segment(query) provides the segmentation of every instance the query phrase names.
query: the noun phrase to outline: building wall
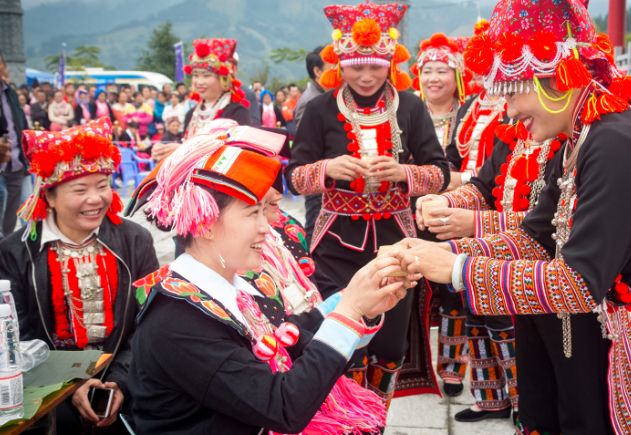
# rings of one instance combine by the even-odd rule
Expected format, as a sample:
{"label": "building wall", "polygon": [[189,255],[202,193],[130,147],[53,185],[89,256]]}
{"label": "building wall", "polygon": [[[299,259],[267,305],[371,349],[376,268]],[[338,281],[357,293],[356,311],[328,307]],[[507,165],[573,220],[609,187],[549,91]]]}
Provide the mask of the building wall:
{"label": "building wall", "polygon": [[12,82],[20,84],[25,82],[25,67],[26,59],[24,53],[24,42],[22,20],[23,12],[20,0],[0,0],[0,51],[3,55],[8,65],[11,79]]}

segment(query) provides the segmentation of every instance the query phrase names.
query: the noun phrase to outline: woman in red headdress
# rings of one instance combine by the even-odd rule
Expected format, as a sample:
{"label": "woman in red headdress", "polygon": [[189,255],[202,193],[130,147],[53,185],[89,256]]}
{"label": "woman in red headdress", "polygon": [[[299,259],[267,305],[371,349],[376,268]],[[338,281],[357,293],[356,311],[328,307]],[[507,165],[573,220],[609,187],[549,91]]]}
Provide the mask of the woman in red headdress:
{"label": "woman in red headdress", "polygon": [[[192,137],[209,121],[220,118],[231,119],[242,125],[251,125],[249,103],[239,81],[235,76],[236,72],[236,63],[234,59],[237,41],[232,39],[215,38],[213,39],[198,39],[193,42],[193,51],[189,57],[189,64],[184,66],[184,73],[192,77],[192,91],[191,98],[198,101],[197,105],[188,111],[184,119],[184,135],[188,138]],[[151,151],[154,159],[161,160],[180,145],[177,143],[155,144]]]}
{"label": "woman in red headdress", "polygon": [[412,246],[403,264],[438,282],[451,282],[456,291],[463,291],[470,311],[482,315],[515,315],[520,417],[524,433],[579,434],[631,434],[631,307],[631,228],[628,217],[631,210],[626,199],[631,185],[628,175],[631,147],[630,81],[614,65],[612,47],[606,36],[596,34],[584,3],[578,0],[500,1],[494,10],[489,31],[471,39],[464,56],[469,68],[482,75],[488,93],[506,95],[509,116],[521,122],[535,141],[544,141],[563,134],[568,138],[551,167],[551,174],[535,208],[526,216],[519,228],[492,236],[439,244],[410,240],[405,243]]}
{"label": "woman in red headdress", "polygon": [[[57,418],[58,433],[89,433],[91,425],[108,426],[115,422],[124,400],[128,403],[127,376],[131,353],[129,340],[133,332],[137,307],[133,298],[132,282],[155,269],[158,263],[149,232],[133,222],[121,218],[122,201],[111,186],[111,175],[120,163],[120,152],[111,142],[111,124],[107,117],[61,132],[25,131],[23,137],[24,152],[30,161],[30,172],[36,177],[34,192],[22,206],[18,214],[27,221],[27,226],[3,239],[0,245],[0,279],[10,279],[20,325],[20,335],[23,340],[38,339],[45,340],[52,349],[63,350],[99,349],[112,354],[112,361],[99,378],[88,379],[72,396],[72,412],[69,402],[61,406]],[[98,418],[88,400],[89,387],[113,388],[115,392],[110,415],[105,418]]]}
{"label": "woman in red headdress", "polygon": [[[405,5],[363,3],[355,6],[332,5],[325,8],[325,14],[333,26],[333,42],[320,53],[324,61],[337,66],[324,73],[320,80],[322,86],[332,89],[308,103],[297,132],[286,174],[291,189],[296,193],[307,195],[322,194],[322,208],[316,222],[311,244],[317,274],[343,288],[355,272],[375,257],[380,246],[389,245],[405,237],[416,236],[416,229],[410,207],[410,197],[442,191],[449,183],[448,164],[438,141],[427,108],[412,93],[400,92],[410,87],[411,81],[407,74],[399,70],[398,65],[409,58],[409,53],[398,41],[399,33],[396,27],[407,9]],[[408,344],[407,334],[414,297],[412,291],[386,320],[384,328],[369,347],[368,383],[390,403]],[[355,363],[352,374],[364,385],[368,357]]]}

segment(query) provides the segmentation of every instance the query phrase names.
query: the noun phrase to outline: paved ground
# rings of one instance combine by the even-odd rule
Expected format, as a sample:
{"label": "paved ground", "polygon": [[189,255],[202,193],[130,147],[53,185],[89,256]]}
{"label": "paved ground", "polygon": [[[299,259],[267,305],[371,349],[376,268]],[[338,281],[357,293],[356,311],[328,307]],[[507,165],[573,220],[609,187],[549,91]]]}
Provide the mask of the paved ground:
{"label": "paved ground", "polygon": [[[435,395],[414,396],[396,399],[392,402],[386,431],[386,435],[506,435],[514,433],[511,420],[491,420],[475,423],[456,423],[453,417],[455,413],[471,405],[473,401],[466,383],[464,393],[458,398],[439,397]],[[142,225],[150,229],[154,238],[159,259],[161,264],[171,261],[173,257],[174,246],[171,235],[158,231],[153,226]],[[286,196],[281,204],[282,208],[300,220],[304,222],[304,205],[302,199]],[[432,354],[436,354],[437,331],[432,329]],[[146,223],[140,211],[133,219],[140,223]]]}

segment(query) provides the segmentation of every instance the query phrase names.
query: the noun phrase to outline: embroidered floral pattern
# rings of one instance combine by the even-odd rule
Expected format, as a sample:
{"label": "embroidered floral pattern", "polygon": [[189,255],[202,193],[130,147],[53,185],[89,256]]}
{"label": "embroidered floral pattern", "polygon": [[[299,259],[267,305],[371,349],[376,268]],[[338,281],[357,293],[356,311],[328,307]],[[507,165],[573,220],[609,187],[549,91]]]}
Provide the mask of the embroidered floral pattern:
{"label": "embroidered floral pattern", "polygon": [[494,210],[489,210],[487,211],[479,211],[474,214],[474,237],[481,238],[502,232],[516,229],[520,226],[526,215],[526,212],[511,212],[507,211],[503,212],[499,212]]}
{"label": "embroidered floral pattern", "polygon": [[308,164],[295,168],[291,173],[291,183],[294,188],[299,194],[304,195],[320,194],[326,190],[325,175],[327,160],[321,160],[312,164]]}
{"label": "embroidered floral pattern", "polygon": [[410,196],[422,196],[428,194],[440,192],[445,182],[443,172],[439,167],[432,165],[425,165],[421,166],[415,165],[403,165],[405,172]]}
{"label": "embroidered floral pattern", "polygon": [[444,193],[441,195],[448,200],[449,206],[451,208],[460,208],[470,210],[489,210],[490,208],[482,194],[475,185],[468,183],[451,192]]}
{"label": "embroidered floral pattern", "polygon": [[464,253],[471,256],[479,256],[505,260],[521,259],[538,260],[549,260],[551,257],[543,247],[520,228],[498,234],[494,234],[484,238],[465,238],[458,240],[449,242],[454,253]]}

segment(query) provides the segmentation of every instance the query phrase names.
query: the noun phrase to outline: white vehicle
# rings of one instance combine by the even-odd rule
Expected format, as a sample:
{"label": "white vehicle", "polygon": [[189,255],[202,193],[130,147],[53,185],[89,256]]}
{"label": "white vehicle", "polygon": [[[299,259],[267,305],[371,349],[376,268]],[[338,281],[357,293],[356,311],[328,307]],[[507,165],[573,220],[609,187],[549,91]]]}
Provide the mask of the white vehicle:
{"label": "white vehicle", "polygon": [[126,85],[133,85],[137,88],[144,86],[149,86],[161,90],[164,84],[173,84],[173,81],[163,74],[153,72],[141,71],[124,71],[118,70],[112,71],[101,68],[86,68],[85,70],[75,71],[65,71],[65,82],[90,85],[105,86],[109,84]]}

